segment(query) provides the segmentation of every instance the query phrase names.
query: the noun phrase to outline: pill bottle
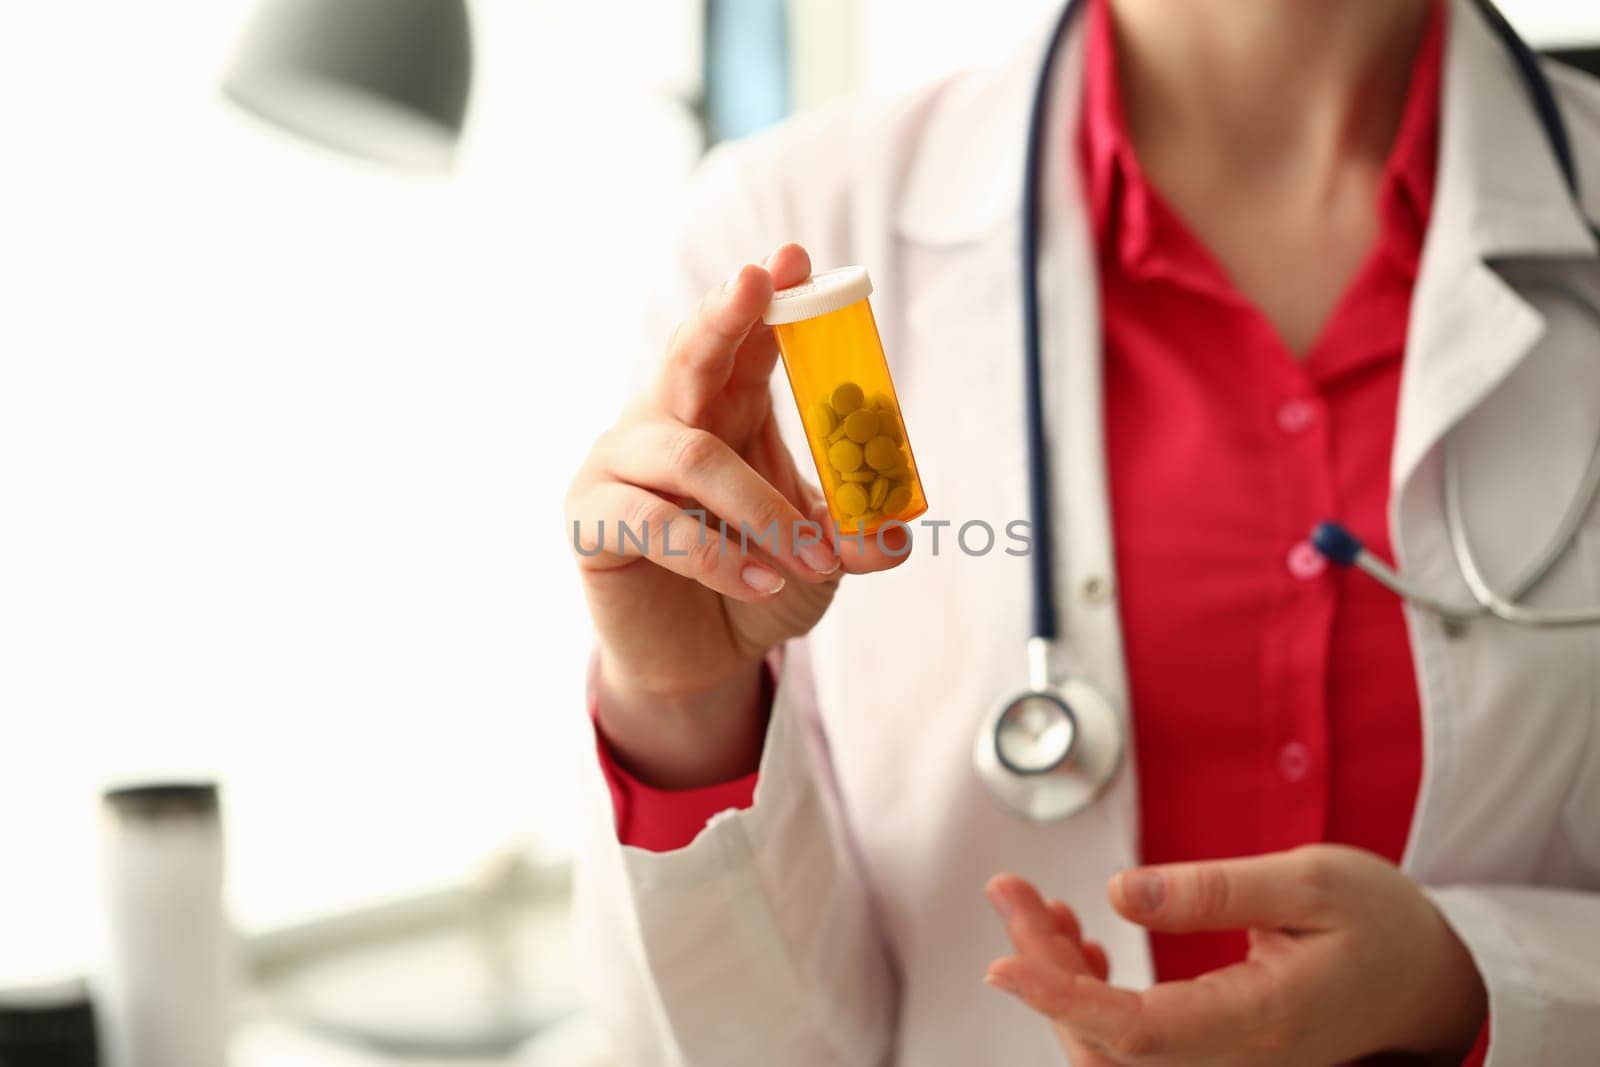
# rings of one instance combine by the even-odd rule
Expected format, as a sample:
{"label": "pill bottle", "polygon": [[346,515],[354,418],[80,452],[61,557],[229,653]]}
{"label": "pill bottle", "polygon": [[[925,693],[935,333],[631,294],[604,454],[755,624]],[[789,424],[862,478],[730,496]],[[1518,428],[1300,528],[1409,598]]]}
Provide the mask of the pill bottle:
{"label": "pill bottle", "polygon": [[818,273],[801,284],[776,292],[763,318],[773,328],[831,517],[842,532],[871,534],[890,521],[906,522],[926,512],[927,503],[868,297],[873,288],[865,267],[849,266]]}

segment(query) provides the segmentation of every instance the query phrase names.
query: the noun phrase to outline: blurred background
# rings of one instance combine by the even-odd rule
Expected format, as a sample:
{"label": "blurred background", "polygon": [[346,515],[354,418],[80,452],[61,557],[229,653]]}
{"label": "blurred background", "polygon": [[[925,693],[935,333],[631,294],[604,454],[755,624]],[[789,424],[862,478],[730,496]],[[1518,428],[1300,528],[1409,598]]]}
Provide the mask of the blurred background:
{"label": "blurred background", "polygon": [[[638,336],[631,317],[687,176],[706,147],[851,92],[887,93],[1001,53],[1057,6],[1053,0],[923,4],[903,0],[231,0],[54,0],[0,6],[0,124],[5,140],[0,219],[0,996],[105,971],[106,850],[131,847],[101,809],[107,787],[173,782],[220,782],[228,911],[244,939],[232,1054],[236,1063],[605,1062],[603,1048],[575,1011],[566,965],[565,896],[580,761],[589,757],[583,686],[590,637],[560,518],[563,489],[592,438],[618,408],[632,366],[662,340]],[[1590,0],[1506,0],[1503,6],[1531,41],[1595,63],[1600,11]]]}

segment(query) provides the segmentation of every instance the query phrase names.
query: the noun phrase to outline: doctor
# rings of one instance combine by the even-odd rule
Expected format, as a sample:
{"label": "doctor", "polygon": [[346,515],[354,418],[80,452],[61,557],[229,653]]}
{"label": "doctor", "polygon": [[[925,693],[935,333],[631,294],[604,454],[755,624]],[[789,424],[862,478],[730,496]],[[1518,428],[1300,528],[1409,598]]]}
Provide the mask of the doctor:
{"label": "doctor", "polygon": [[[566,511],[600,643],[591,678],[596,736],[590,829],[577,892],[586,983],[625,1063],[714,1065],[1329,1064],[1386,1052],[1514,1065],[1594,1063],[1600,1031],[1600,630],[1448,621],[1317,555],[1305,531],[1335,517],[1437,599],[1471,603],[1442,505],[1446,455],[1459,465],[1464,523],[1487,578],[1510,587],[1558,526],[1600,438],[1600,251],[1582,211],[1600,216],[1600,87],[1570,71],[1548,69],[1582,183],[1581,212],[1513,60],[1476,0],[1087,0],[1055,44],[1053,25],[1000,67],[960,74],[902,98],[806,117],[707,160],[669,277],[651,280],[665,361],[577,474]],[[818,509],[762,314],[774,290],[845,262],[871,267],[876,311],[932,509],[909,539],[719,550],[680,506],[786,532]],[[996,700],[1018,689],[1030,619],[1029,560],[956,542],[962,524],[1033,518],[1053,546],[1051,674],[1083,679],[1109,698],[1126,745],[1121,768],[1091,805],[1059,821],[1022,820],[997,803],[972,769],[972,738]],[[1035,79],[1049,53],[1036,227],[1050,525],[1029,512],[1019,249],[1027,222],[1021,194]],[[1600,516],[1586,515],[1530,605],[1600,603]],[[600,521],[654,529],[649,551],[597,534]]]}

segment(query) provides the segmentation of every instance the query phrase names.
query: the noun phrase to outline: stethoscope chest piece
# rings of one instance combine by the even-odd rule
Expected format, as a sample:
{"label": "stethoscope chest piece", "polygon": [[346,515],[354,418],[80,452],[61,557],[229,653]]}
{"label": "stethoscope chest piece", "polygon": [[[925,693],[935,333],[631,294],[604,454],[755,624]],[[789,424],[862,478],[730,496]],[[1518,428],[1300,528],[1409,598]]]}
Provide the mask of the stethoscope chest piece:
{"label": "stethoscope chest piece", "polygon": [[1074,677],[1060,683],[1028,689],[997,705],[976,733],[973,753],[976,773],[997,801],[1019,816],[1038,821],[1062,819],[1089,807],[1115,775],[1122,757],[1121,728],[1110,700],[1095,687]]}

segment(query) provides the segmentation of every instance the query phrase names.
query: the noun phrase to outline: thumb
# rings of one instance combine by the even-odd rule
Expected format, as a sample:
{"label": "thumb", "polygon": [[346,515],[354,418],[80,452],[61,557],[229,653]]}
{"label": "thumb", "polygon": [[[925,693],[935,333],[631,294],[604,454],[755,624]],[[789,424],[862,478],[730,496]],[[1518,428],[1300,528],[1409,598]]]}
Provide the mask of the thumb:
{"label": "thumb", "polygon": [[769,271],[775,289],[782,289],[797,285],[807,279],[811,273],[811,261],[807,252],[801,245],[788,243],[781,246],[768,256],[763,265]]}
{"label": "thumb", "polygon": [[1170,932],[1244,929],[1254,927],[1299,930],[1317,929],[1326,926],[1326,895],[1318,890],[1316,881],[1308,877],[1304,860],[1295,853],[1276,853],[1263,856],[1135,868],[1117,874],[1108,885],[1109,901],[1122,916],[1151,930]]}
{"label": "thumb", "polygon": [[747,264],[738,268],[721,287],[706,294],[692,315],[679,326],[671,341],[654,389],[667,413],[689,425],[701,425],[707,407],[739,371],[739,354],[754,335],[752,357],[745,361],[741,384],[764,386],[777,360],[771,334],[761,322],[775,289],[794,286],[810,275],[810,256],[799,245],[787,244],[774,251],[760,268]]}

